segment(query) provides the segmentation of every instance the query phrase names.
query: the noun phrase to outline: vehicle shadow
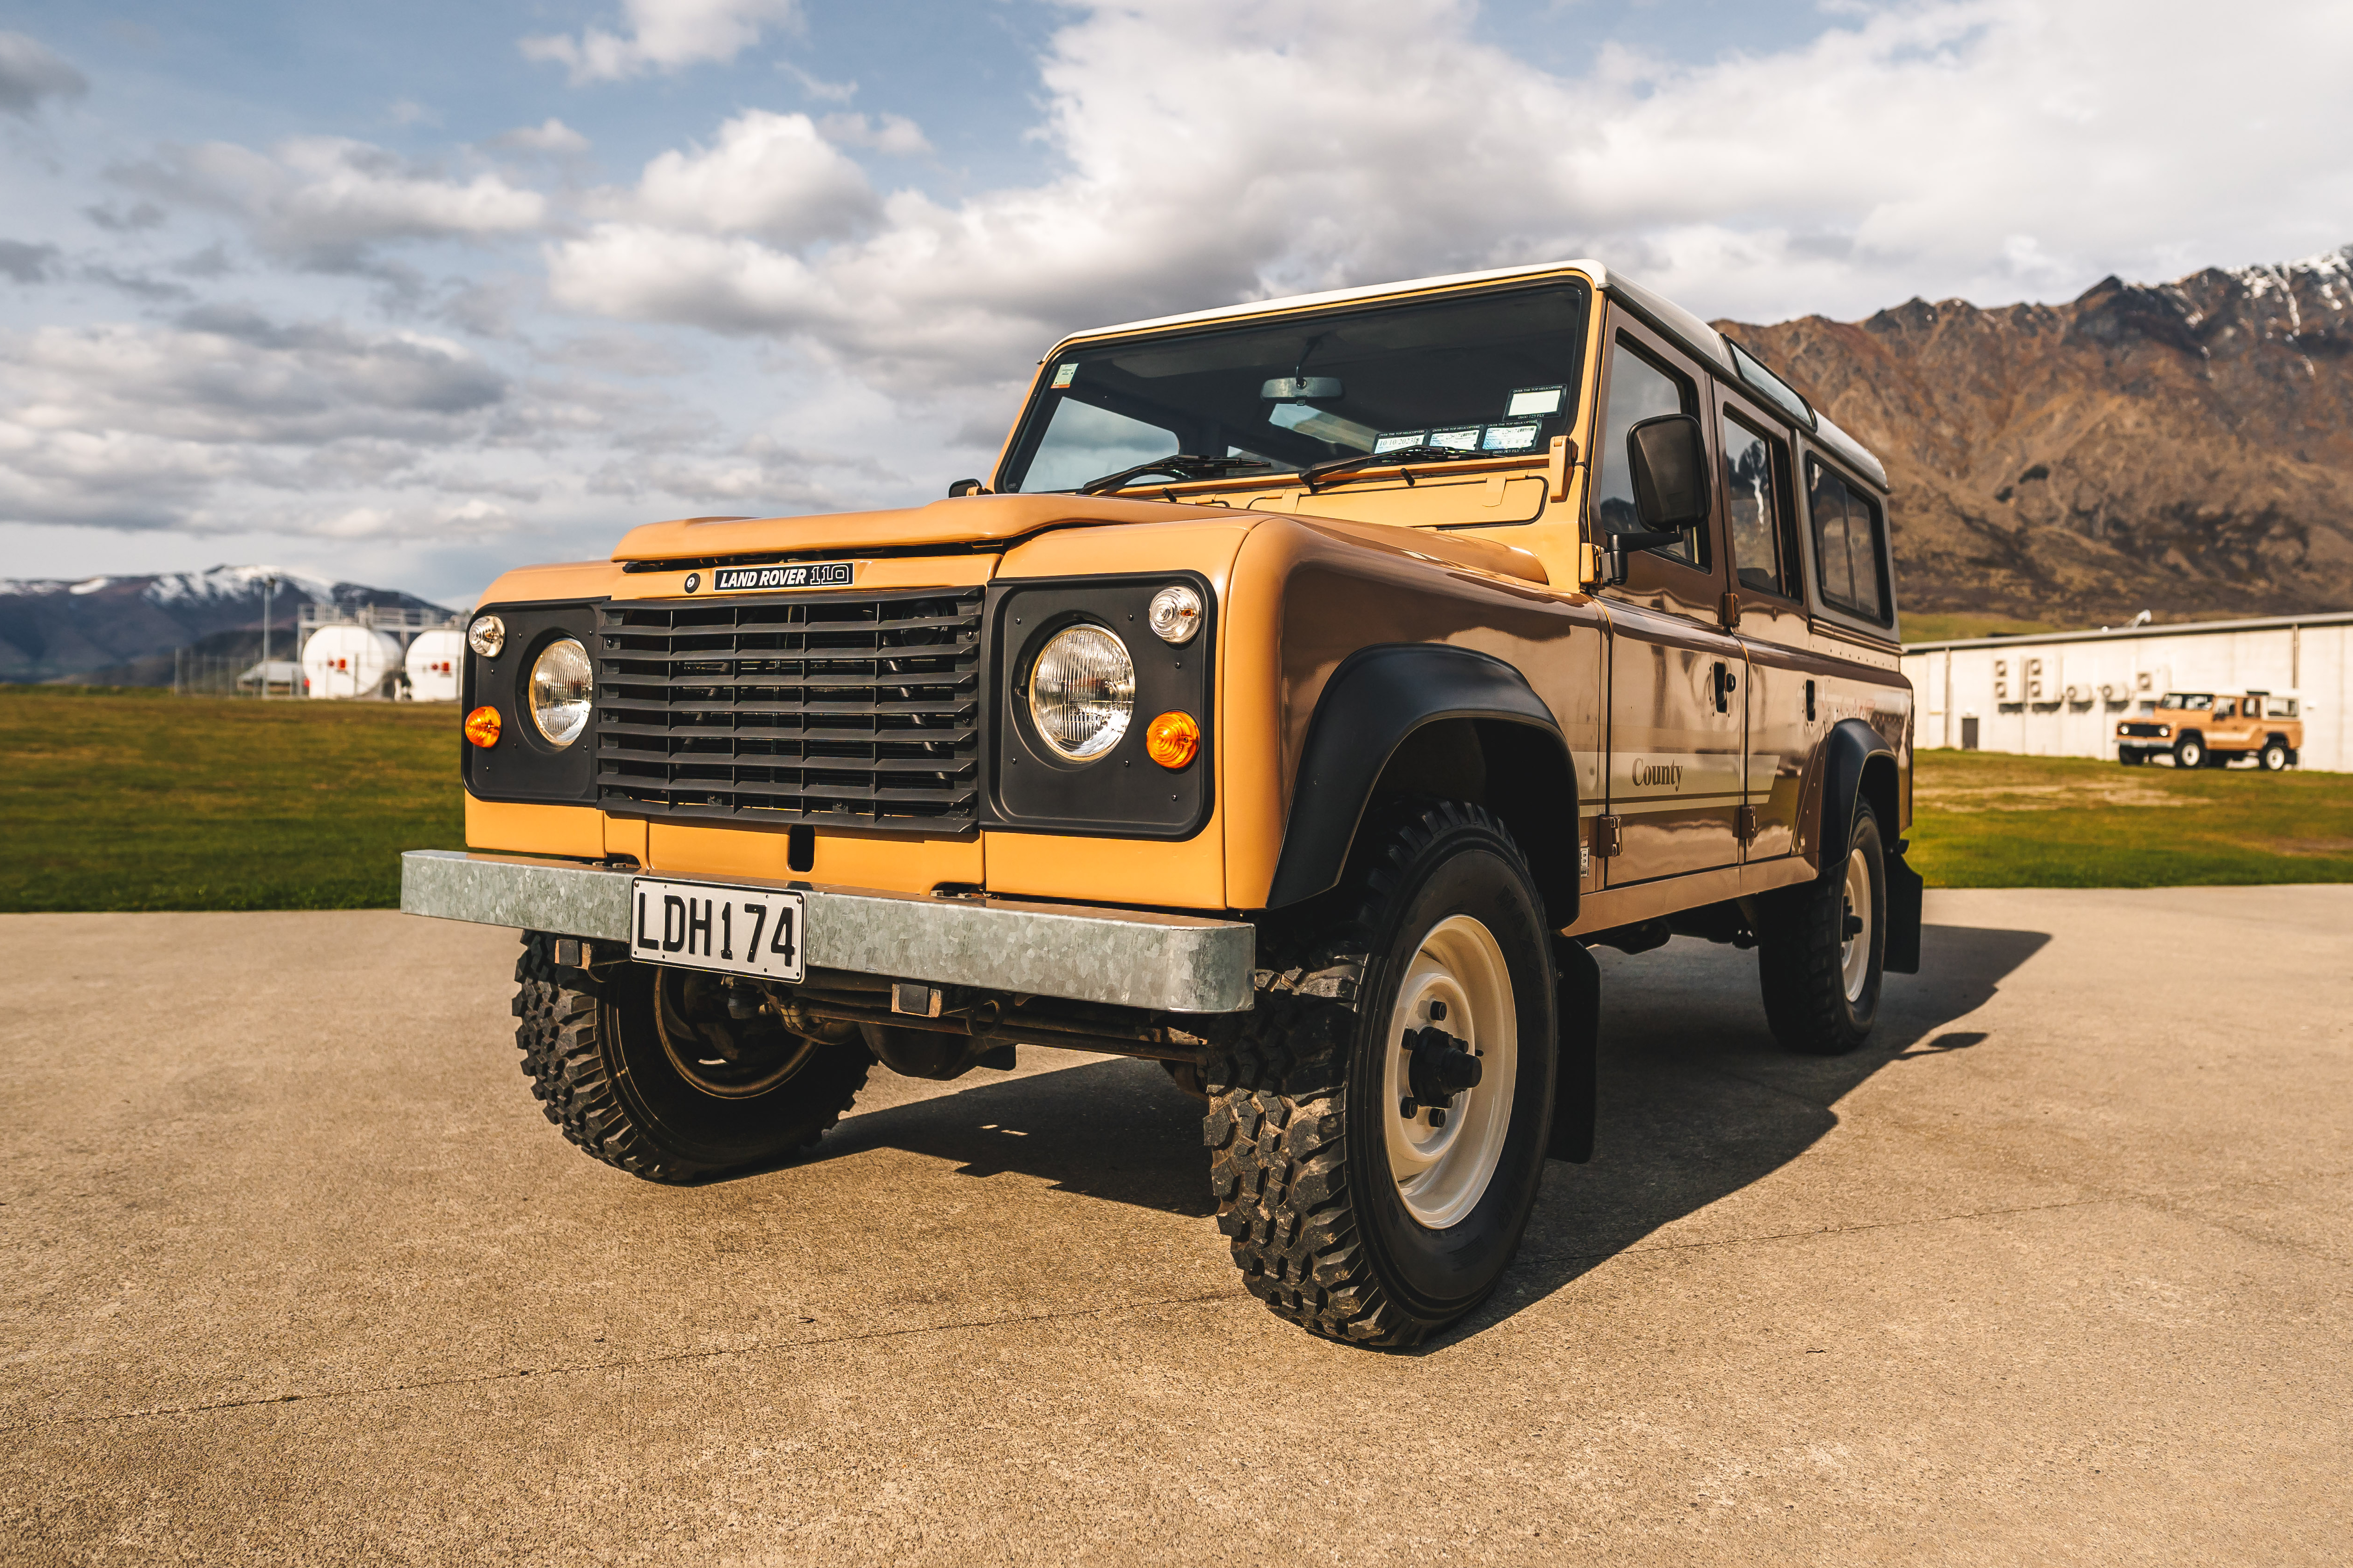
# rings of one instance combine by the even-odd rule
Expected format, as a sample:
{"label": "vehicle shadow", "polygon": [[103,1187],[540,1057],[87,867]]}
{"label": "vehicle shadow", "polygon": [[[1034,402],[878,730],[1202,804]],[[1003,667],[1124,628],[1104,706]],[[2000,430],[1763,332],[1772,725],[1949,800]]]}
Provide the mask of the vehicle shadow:
{"label": "vehicle shadow", "polygon": [[1662,1227],[1760,1180],[1799,1157],[1838,1122],[1835,1103],[1891,1063],[1973,1048],[1989,1036],[1943,1027],[1984,1005],[2004,981],[2052,939],[2040,931],[1926,925],[1919,975],[1889,977],[1872,1041],[1852,1056],[1820,1058],[1787,1053],[1772,1039],[1764,1016],[1753,954],[1685,939],[1634,958],[1597,950],[1603,970],[1599,1121],[1594,1159],[1582,1166],[1553,1164],[1514,1268],[1493,1300],[1425,1349],[1453,1342],[1544,1299]]}
{"label": "vehicle shadow", "polygon": [[[1799,1157],[1838,1121],[1835,1102],[1891,1062],[1976,1047],[1987,1036],[1943,1026],[1973,1012],[2051,938],[2043,932],[1928,925],[1924,931],[1922,973],[1890,978],[1872,1045],[1849,1058],[1793,1057],[1771,1041],[1758,997],[1754,955],[1686,938],[1634,958],[1599,949],[1604,977],[1599,1134],[1594,1160],[1581,1166],[1553,1164],[1520,1256],[1496,1299],[1430,1346],[1454,1342],[1550,1294],[1657,1229],[1757,1181]],[[825,1139],[817,1161],[886,1147],[946,1160],[976,1178],[1016,1172],[1069,1192],[1201,1218],[1212,1215],[1198,1108],[1148,1061],[1104,1059],[1008,1079],[985,1080],[932,1098],[853,1115]]]}

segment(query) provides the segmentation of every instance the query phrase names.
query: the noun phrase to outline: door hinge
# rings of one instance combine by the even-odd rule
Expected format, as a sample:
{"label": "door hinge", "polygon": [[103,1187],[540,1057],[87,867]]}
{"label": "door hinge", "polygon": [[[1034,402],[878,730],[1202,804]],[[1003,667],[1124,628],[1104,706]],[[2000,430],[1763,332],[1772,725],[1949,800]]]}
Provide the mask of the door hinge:
{"label": "door hinge", "polygon": [[1618,856],[1622,850],[1621,819],[1613,814],[1596,816],[1593,826],[1591,852],[1597,858],[1607,858]]}
{"label": "door hinge", "polygon": [[1736,830],[1738,839],[1745,844],[1754,840],[1758,832],[1758,821],[1757,809],[1752,805],[1743,805],[1737,808],[1736,818]]}

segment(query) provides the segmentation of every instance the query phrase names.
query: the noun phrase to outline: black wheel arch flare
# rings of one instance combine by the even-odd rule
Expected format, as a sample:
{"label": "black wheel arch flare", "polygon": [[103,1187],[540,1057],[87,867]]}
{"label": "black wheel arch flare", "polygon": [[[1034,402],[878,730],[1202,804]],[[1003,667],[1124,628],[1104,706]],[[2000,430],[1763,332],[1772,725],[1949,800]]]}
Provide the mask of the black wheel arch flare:
{"label": "black wheel arch flare", "polygon": [[1883,737],[1856,718],[1839,721],[1825,740],[1820,833],[1817,841],[1820,868],[1825,877],[1835,874],[1851,837],[1857,803],[1867,801],[1881,825],[1885,852],[1887,913],[1883,968],[1890,973],[1918,973],[1924,883],[1905,860],[1898,834],[1900,783],[1894,750]]}
{"label": "black wheel arch flare", "polygon": [[1419,735],[1430,738],[1431,726],[1462,724],[1478,744],[1476,800],[1504,821],[1528,858],[1556,930],[1574,921],[1578,881],[1576,855],[1577,786],[1571,754],[1554,715],[1519,671],[1500,658],[1447,644],[1388,644],[1361,648],[1340,664],[1319,698],[1294,777],[1282,844],[1268,896],[1269,909],[1285,908],[1327,891],[1340,881],[1365,815],[1384,775]]}

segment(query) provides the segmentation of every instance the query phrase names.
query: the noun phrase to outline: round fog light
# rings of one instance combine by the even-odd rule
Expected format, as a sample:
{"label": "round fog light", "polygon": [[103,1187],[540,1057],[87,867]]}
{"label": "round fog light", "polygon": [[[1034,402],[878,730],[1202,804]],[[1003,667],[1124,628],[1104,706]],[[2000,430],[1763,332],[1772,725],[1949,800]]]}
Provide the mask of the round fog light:
{"label": "round fog light", "polygon": [[576,639],[565,637],[549,644],[533,664],[529,683],[533,720],[543,735],[556,748],[566,747],[578,738],[588,721],[593,694],[593,669],[586,650]]}
{"label": "round fog light", "polygon": [[500,737],[501,726],[500,715],[494,707],[481,706],[469,713],[463,722],[463,732],[466,740],[476,747],[487,749],[495,745]]}
{"label": "round fog light", "polygon": [[468,629],[468,644],[474,653],[485,658],[496,658],[502,650],[505,638],[505,629],[501,619],[496,616],[484,616],[475,619]]}
{"label": "round fog light", "polygon": [[1197,721],[1187,712],[1171,710],[1161,714],[1151,721],[1145,731],[1145,749],[1152,761],[1171,771],[1185,768],[1198,753],[1201,733]]}
{"label": "round fog light", "polygon": [[1180,646],[1189,641],[1198,630],[1203,612],[1203,605],[1199,595],[1189,585],[1173,584],[1158,591],[1148,604],[1147,619],[1152,630],[1166,643]]}

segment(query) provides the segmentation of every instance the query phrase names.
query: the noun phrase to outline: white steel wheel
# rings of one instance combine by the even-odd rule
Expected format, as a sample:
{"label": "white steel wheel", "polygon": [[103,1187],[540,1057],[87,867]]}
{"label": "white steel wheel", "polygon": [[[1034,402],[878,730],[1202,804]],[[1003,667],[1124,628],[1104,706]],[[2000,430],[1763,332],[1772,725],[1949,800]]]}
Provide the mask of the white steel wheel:
{"label": "white steel wheel", "polygon": [[[1476,1207],[1494,1176],[1509,1134],[1517,1072],[1517,1016],[1508,967],[1500,945],[1484,923],[1460,913],[1443,921],[1425,934],[1401,978],[1388,1032],[1383,1100],[1386,1151],[1399,1198],[1413,1220],[1435,1231],[1455,1226]],[[1462,1042],[1480,1065],[1479,1083],[1455,1092],[1443,1108],[1421,1103],[1414,1097],[1408,1037],[1434,1026]]]}
{"label": "white steel wheel", "polygon": [[1873,921],[1874,910],[1869,864],[1862,848],[1858,845],[1850,854],[1845,875],[1841,931],[1841,965],[1845,994],[1850,1004],[1859,1001],[1869,983],[1873,948]]}

